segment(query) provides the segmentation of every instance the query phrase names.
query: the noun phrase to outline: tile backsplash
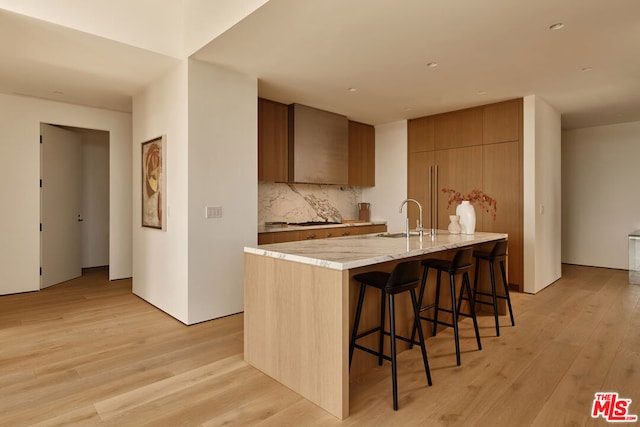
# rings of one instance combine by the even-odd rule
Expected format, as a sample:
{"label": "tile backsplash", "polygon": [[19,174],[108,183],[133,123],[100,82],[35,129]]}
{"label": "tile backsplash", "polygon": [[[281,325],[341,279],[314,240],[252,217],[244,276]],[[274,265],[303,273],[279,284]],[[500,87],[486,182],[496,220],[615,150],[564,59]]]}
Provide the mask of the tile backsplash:
{"label": "tile backsplash", "polygon": [[259,182],[258,187],[258,221],[260,225],[269,222],[279,221],[288,222],[323,221],[339,222],[345,220],[358,218],[358,210],[357,205],[362,199],[362,188],[345,185],[290,184],[265,182]]}

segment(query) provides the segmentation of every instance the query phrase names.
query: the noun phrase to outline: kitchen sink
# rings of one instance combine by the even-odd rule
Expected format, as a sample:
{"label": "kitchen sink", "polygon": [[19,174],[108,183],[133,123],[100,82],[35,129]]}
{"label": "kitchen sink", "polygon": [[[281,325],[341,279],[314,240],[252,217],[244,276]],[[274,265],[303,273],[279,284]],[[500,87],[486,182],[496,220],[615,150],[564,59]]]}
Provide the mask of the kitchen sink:
{"label": "kitchen sink", "polygon": [[406,233],[402,232],[397,232],[399,233],[382,233],[377,235],[377,237],[396,238],[406,238]]}

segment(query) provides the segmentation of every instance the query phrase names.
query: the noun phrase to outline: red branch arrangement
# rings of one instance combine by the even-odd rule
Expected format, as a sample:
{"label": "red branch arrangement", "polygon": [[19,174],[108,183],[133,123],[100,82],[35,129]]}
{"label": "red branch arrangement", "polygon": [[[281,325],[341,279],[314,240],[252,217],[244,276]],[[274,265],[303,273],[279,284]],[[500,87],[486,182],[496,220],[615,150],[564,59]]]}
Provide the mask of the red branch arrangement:
{"label": "red branch arrangement", "polygon": [[448,207],[455,203],[460,203],[463,201],[469,201],[472,205],[476,205],[481,209],[491,214],[492,218],[496,220],[497,201],[491,197],[485,194],[480,189],[474,189],[467,194],[463,195],[459,192],[449,188],[443,188],[442,192],[449,194]]}

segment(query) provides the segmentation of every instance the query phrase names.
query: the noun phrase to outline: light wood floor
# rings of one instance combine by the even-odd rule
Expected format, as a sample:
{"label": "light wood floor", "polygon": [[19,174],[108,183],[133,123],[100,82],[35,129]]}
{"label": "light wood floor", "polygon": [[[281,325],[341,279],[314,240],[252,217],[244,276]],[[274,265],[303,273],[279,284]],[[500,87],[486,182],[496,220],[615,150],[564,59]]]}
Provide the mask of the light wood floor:
{"label": "light wood floor", "polygon": [[351,383],[351,416],[343,423],[243,362],[243,318],[241,314],[187,327],[132,294],[130,280],[107,282],[106,270],[89,270],[84,277],[38,292],[0,297],[0,425],[215,426],[228,425],[313,426],[354,425],[399,426],[565,426],[606,425],[604,421],[589,418],[595,392],[616,391],[622,397],[632,399],[631,413],[640,415],[640,286],[628,284],[626,271],[564,265],[562,279],[537,295],[512,293],[517,326],[511,327],[506,316],[501,316],[501,337],[496,337],[491,315],[480,318],[483,351],[476,351],[470,319],[462,321],[462,367],[456,367],[452,335],[448,330],[427,341],[434,385],[427,388],[418,348],[401,354],[399,365],[399,412],[392,411],[390,369],[388,363]]}

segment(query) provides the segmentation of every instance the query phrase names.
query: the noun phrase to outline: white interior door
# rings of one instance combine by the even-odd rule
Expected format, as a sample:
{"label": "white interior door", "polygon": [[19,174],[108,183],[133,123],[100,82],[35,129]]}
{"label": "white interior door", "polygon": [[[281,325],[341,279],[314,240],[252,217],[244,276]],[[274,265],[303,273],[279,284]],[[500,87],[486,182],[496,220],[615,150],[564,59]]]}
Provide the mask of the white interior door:
{"label": "white interior door", "polygon": [[82,139],[79,134],[51,125],[41,124],[41,258],[41,289],[82,275],[81,256],[82,158]]}

